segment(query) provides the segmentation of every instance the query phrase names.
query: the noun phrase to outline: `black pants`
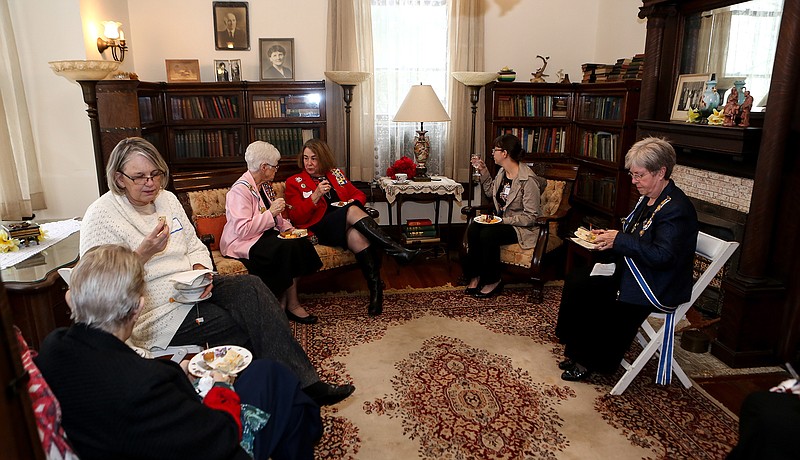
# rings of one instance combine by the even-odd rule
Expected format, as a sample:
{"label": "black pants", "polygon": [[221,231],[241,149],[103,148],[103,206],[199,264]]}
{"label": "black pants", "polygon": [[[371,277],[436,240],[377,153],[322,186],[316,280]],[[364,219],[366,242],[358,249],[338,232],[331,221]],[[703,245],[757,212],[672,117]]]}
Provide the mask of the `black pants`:
{"label": "black pants", "polygon": [[501,267],[500,256],[500,246],[518,243],[517,233],[512,226],[503,224],[495,224],[491,225],[474,223],[469,224],[467,231],[467,240],[468,248],[465,262],[463,267],[465,278],[469,280],[476,277],[480,277],[480,285],[492,284],[500,280],[500,271]]}
{"label": "black pants", "polygon": [[748,396],[743,403],[740,415],[739,442],[727,457],[728,460],[756,459],[761,460],[796,459],[800,456],[800,444],[797,435],[800,424],[800,397],[794,394],[774,393],[763,391],[754,393]]}
{"label": "black pants", "polygon": [[630,347],[642,322],[655,310],[652,306],[629,304],[616,300],[619,283],[619,270],[626,269],[618,264],[615,276],[589,276],[592,266],[585,267],[572,271],[565,280],[556,328],[556,335],[565,346],[565,356],[593,371],[604,373],[612,373],[617,370],[624,355]]}

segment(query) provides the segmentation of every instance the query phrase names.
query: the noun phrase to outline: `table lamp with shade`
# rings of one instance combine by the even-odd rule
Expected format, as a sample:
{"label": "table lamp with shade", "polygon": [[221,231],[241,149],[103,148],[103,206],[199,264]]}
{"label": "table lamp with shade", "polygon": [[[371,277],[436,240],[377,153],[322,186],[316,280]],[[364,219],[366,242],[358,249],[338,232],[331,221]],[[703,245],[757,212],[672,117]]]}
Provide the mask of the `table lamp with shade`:
{"label": "table lamp with shade", "polygon": [[394,122],[420,122],[420,127],[414,140],[414,153],[418,165],[416,170],[415,181],[431,181],[430,177],[427,173],[426,163],[429,155],[430,147],[430,141],[425,135],[424,122],[433,122],[450,121],[450,118],[431,85],[413,85],[393,119]]}
{"label": "table lamp with shade", "polygon": [[[475,155],[476,120],[477,108],[481,88],[490,82],[495,80],[498,76],[497,72],[486,72],[460,71],[458,72],[453,72],[452,76],[470,89],[470,98],[472,111],[470,145],[470,158]],[[468,189],[468,206],[471,206],[473,195],[473,187],[471,183]],[[470,162],[470,168],[472,167]]]}
{"label": "table lamp with shade", "polygon": [[326,77],[338,84],[343,88],[343,95],[345,106],[345,150],[346,154],[345,165],[345,172],[348,179],[351,175],[351,163],[350,122],[351,104],[353,97],[353,90],[355,86],[368,79],[372,74],[368,72],[356,71],[325,71]]}

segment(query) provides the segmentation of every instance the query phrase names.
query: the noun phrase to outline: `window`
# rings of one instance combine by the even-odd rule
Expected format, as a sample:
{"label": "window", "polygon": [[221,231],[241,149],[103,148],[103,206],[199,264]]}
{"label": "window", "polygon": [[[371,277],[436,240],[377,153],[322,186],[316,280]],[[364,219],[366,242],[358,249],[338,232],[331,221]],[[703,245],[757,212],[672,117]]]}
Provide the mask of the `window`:
{"label": "window", "polygon": [[[392,122],[393,118],[411,86],[422,83],[431,85],[446,107],[447,84],[448,36],[447,0],[372,0],[372,10],[375,99],[375,176],[382,176],[390,165],[403,155],[413,158],[413,140],[419,124]],[[448,122],[423,124],[431,143],[431,150],[427,165],[430,174],[441,174],[444,162],[444,144]]]}

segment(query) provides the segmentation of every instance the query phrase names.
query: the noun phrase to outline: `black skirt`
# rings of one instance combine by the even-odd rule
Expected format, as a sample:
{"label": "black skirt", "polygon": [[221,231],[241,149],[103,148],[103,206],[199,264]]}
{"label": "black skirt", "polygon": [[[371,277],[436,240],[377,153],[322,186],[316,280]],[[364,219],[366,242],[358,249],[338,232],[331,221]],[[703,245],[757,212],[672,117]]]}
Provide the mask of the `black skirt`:
{"label": "black skirt", "polygon": [[325,213],[321,220],[309,228],[317,237],[320,244],[344,248],[347,248],[347,241],[346,237],[347,225],[347,211],[352,206],[357,206],[363,209],[363,207],[359,201],[356,200],[342,207],[338,207],[334,206],[329,203]]}
{"label": "black skirt", "polygon": [[314,273],[322,267],[322,263],[314,247],[307,238],[287,239],[278,238],[279,233],[275,229],[264,232],[257,242],[252,246],[249,252],[249,259],[240,259],[250,273],[261,278],[275,296],[279,296],[293,283],[293,278]]}

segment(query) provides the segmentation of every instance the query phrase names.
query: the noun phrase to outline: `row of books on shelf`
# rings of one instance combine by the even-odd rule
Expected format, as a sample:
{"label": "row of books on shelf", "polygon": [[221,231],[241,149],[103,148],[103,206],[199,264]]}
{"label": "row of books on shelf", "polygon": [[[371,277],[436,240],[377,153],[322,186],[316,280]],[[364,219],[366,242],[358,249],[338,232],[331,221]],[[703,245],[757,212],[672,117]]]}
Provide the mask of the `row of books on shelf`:
{"label": "row of books on shelf", "polygon": [[239,106],[238,97],[234,96],[186,96],[176,97],[170,97],[171,114],[173,120],[192,120],[236,118],[239,116]]}
{"label": "row of books on shelf", "polygon": [[268,142],[276,147],[281,154],[282,157],[299,155],[305,142],[313,138],[319,138],[319,129],[313,128],[297,128],[299,127],[287,128],[259,128],[255,129],[255,139]]}
{"label": "row of books on shelf", "polygon": [[154,98],[148,97],[139,97],[138,100],[139,112],[140,118],[143,123],[147,123],[162,119],[163,118],[161,112],[159,104],[153,104]]}
{"label": "row of books on shelf", "polygon": [[567,98],[563,96],[535,95],[514,95],[510,96],[500,95],[498,99],[497,115],[501,117],[567,117]]}
{"label": "row of books on shelf", "polygon": [[253,99],[253,114],[255,118],[276,118],[285,117],[286,106],[285,105],[285,98],[275,98],[273,99]]}
{"label": "row of books on shelf", "polygon": [[594,158],[606,161],[613,162],[617,162],[617,150],[619,135],[601,131],[595,132],[584,131],[582,135],[580,146],[580,154],[587,157]]}
{"label": "row of books on shelf", "polygon": [[608,209],[613,209],[616,197],[616,183],[614,177],[604,176],[599,176],[593,173],[585,172],[578,175],[576,191],[577,196],[583,199],[594,203]]}
{"label": "row of books on shelf", "polygon": [[290,95],[285,97],[285,116],[290,117],[320,117],[320,99],[319,95],[315,93],[303,95]]}
{"label": "row of books on shelf", "polygon": [[641,79],[643,70],[644,54],[640,53],[635,55],[631,58],[620,58],[613,64],[586,63],[582,65],[583,76],[582,83],[595,83],[633,79]]}
{"label": "row of books on shelf", "polygon": [[500,134],[512,134],[519,138],[522,144],[523,151],[528,152],[564,153],[566,148],[566,141],[567,131],[565,127],[545,127],[523,128],[518,127],[514,128],[506,128],[501,130]]}
{"label": "row of books on shelf", "polygon": [[623,97],[619,96],[583,96],[581,99],[582,104],[581,109],[581,114],[583,119],[616,120],[622,120]]}
{"label": "row of books on shelf", "polygon": [[174,144],[176,157],[180,159],[199,158],[214,158],[233,157],[240,156],[240,139],[238,130],[183,130],[174,132],[175,143]]}
{"label": "row of books on shelf", "polygon": [[402,226],[402,243],[407,244],[436,243],[441,241],[435,226],[433,222],[429,219],[408,219],[406,224]]}

